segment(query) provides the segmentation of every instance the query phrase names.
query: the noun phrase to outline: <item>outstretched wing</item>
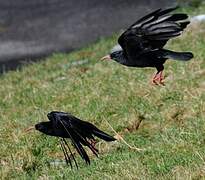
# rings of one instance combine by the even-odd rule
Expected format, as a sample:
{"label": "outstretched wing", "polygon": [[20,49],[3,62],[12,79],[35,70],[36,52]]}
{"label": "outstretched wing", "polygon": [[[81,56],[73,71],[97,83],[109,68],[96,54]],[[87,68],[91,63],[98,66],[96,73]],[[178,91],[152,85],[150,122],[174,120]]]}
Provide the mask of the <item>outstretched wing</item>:
{"label": "outstretched wing", "polygon": [[59,121],[62,125],[65,130],[68,134],[72,142],[73,146],[74,146],[81,157],[83,159],[84,159],[87,164],[90,164],[90,160],[86,152],[82,146],[81,144],[82,138],[77,132],[76,134],[76,131],[72,129],[73,128],[69,125],[67,124],[70,122],[66,121],[64,120],[66,119],[60,119]]}
{"label": "outstretched wing", "polygon": [[116,139],[108,134],[104,132],[99,129],[94,125],[86,121],[81,120],[73,116],[69,116],[70,120],[70,123],[73,129],[80,133],[83,137],[88,138],[93,138],[93,135],[97,136],[97,137],[102,139],[106,141],[115,141]]}
{"label": "outstretched wing", "polygon": [[[93,135],[95,135],[102,139],[106,140],[107,141],[112,141],[116,139],[105,133],[89,122],[83,121],[68,113],[65,113],[59,112],[57,113],[56,114],[55,119],[53,123],[54,126],[59,128],[63,130],[67,133],[71,140],[73,145],[76,149],[80,156],[84,159],[87,164],[90,164],[90,160],[85,150],[82,145],[84,145],[88,146],[93,153],[97,156],[98,156],[98,151],[93,145],[90,141],[90,140],[94,139]],[[66,161],[70,163],[69,158],[66,157],[66,153],[64,153]],[[62,147],[63,149],[63,145],[62,143]]]}
{"label": "outstretched wing", "polygon": [[124,51],[124,52],[127,57],[131,56],[135,56],[141,54],[154,50],[162,48],[167,42],[170,39],[180,35],[185,27],[190,23],[187,19],[188,17],[187,15],[182,13],[170,14],[169,13],[177,8],[176,6],[175,8],[171,8],[164,10],[159,9],[143,17],[133,24],[119,37],[118,42],[121,46]]}

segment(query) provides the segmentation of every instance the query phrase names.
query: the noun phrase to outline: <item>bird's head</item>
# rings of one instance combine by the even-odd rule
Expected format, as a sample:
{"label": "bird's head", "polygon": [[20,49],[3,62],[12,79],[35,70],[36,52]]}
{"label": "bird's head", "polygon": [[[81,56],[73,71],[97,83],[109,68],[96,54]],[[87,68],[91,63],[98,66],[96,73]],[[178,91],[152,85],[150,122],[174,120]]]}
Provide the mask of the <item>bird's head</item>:
{"label": "bird's head", "polygon": [[52,135],[50,136],[54,135],[52,124],[52,122],[50,121],[46,122],[41,122],[35,125],[35,129],[45,134],[50,135]]}
{"label": "bird's head", "polygon": [[117,62],[122,63],[124,59],[123,52],[124,51],[115,51],[113,52],[112,52],[109,54],[101,58],[101,60],[113,60]]}

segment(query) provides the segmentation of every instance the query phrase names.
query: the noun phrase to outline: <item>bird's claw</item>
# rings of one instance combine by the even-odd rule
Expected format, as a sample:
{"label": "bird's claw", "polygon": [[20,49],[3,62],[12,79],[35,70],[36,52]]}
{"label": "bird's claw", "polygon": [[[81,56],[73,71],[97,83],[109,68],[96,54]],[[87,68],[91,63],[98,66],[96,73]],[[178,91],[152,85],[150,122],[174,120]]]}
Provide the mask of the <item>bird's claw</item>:
{"label": "bird's claw", "polygon": [[152,81],[153,86],[154,85],[161,85],[165,86],[165,84],[163,80],[160,80],[156,79],[158,80],[154,79]]}
{"label": "bird's claw", "polygon": [[164,82],[164,78],[162,74],[162,71],[158,72],[160,73],[155,74],[155,75],[152,80],[152,84],[157,85],[161,85],[165,86]]}
{"label": "bird's claw", "polygon": [[94,148],[97,142],[93,139],[92,140],[91,138],[90,143]]}

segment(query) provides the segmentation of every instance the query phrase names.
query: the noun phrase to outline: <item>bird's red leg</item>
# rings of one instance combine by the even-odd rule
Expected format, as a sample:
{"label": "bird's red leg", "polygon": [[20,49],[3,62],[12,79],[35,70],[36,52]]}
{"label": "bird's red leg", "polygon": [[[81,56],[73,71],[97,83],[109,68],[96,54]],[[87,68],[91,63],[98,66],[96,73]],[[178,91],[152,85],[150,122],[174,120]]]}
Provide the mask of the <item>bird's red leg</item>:
{"label": "bird's red leg", "polygon": [[163,71],[160,71],[159,76],[159,82],[161,85],[165,85],[163,81],[164,80]]}
{"label": "bird's red leg", "polygon": [[157,80],[156,82],[157,78],[157,74],[159,73],[157,73],[153,76],[152,80],[152,84],[158,85]]}
{"label": "bird's red leg", "polygon": [[97,142],[96,143],[95,139],[91,139],[90,142],[93,147],[95,147],[95,146]]}
{"label": "bird's red leg", "polygon": [[163,79],[164,80],[163,74],[163,70],[158,72],[154,75],[154,76],[152,80],[153,85],[154,84],[159,85],[159,84],[164,85]]}

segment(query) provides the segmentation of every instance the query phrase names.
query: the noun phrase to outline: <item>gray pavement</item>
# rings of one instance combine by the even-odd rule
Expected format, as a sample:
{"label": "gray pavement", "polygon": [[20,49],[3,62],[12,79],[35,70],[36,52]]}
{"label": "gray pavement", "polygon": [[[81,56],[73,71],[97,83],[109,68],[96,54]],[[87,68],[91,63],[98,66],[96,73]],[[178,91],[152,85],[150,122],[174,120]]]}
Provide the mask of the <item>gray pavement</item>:
{"label": "gray pavement", "polygon": [[42,58],[54,52],[68,52],[82,47],[102,37],[110,36],[114,32],[124,29],[139,18],[152,10],[161,7],[167,7],[174,6],[174,0],[34,0],[20,0],[16,1],[12,0],[0,0],[0,71],[10,69],[14,69],[23,62]]}

